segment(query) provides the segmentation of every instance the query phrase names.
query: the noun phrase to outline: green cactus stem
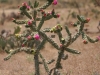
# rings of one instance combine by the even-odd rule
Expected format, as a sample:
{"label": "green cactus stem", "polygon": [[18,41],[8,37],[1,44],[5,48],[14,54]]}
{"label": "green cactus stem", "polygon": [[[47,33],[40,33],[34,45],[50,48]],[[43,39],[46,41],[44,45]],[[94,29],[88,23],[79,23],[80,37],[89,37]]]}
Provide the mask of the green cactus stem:
{"label": "green cactus stem", "polygon": [[17,26],[17,28],[16,26],[13,34],[17,34],[21,31],[21,27]]}
{"label": "green cactus stem", "polygon": [[45,70],[46,70],[47,74],[49,74],[49,69],[47,64],[44,58],[40,52],[39,55],[43,62]]}
{"label": "green cactus stem", "polygon": [[42,5],[44,6],[41,6],[35,10],[40,11],[42,9],[46,9],[48,7],[52,4],[53,0],[49,1],[48,1],[44,4]]}
{"label": "green cactus stem", "polygon": [[11,52],[10,53],[7,57],[4,58],[5,61],[11,58],[12,55],[18,52],[19,52],[20,49],[19,48],[15,50],[14,50]]}
{"label": "green cactus stem", "polygon": [[34,12],[32,16],[34,17],[34,20],[36,20],[37,15],[37,11],[36,10],[32,11]]}
{"label": "green cactus stem", "polygon": [[33,6],[31,2],[32,1],[28,1],[29,6],[33,9]]}
{"label": "green cactus stem", "polygon": [[14,20],[13,22],[16,24],[20,25],[25,24],[28,22],[24,20]]}
{"label": "green cactus stem", "polygon": [[35,75],[40,75],[40,74],[39,61],[38,52],[34,55],[34,59],[35,71]]}
{"label": "green cactus stem", "polygon": [[64,49],[60,50],[59,49],[57,61],[56,62],[55,69],[62,69],[61,62],[62,56],[64,52]]}
{"label": "green cactus stem", "polygon": [[56,43],[50,38],[42,31],[39,31],[39,34],[43,36],[48,42],[58,50],[60,50],[59,46],[56,44],[58,43]]}
{"label": "green cactus stem", "polygon": [[58,32],[57,33],[57,34],[59,38],[61,44],[62,42],[62,35],[60,31]]}
{"label": "green cactus stem", "polygon": [[77,15],[78,20],[82,22],[83,24],[85,22],[85,18],[83,16]]}
{"label": "green cactus stem", "polygon": [[4,40],[6,39],[0,38],[0,47],[4,50],[7,44],[8,43]]}
{"label": "green cactus stem", "polygon": [[54,59],[51,60],[46,63],[49,64],[50,64],[54,62],[56,60]]}
{"label": "green cactus stem", "polygon": [[32,27],[29,28],[34,32],[38,31],[37,30],[36,25],[35,27],[35,23]]}
{"label": "green cactus stem", "polygon": [[41,31],[46,32],[50,32],[51,28],[45,28]]}
{"label": "green cactus stem", "polygon": [[[45,45],[46,41],[46,39],[43,39],[43,40],[39,45],[37,48],[37,50],[42,50],[40,49]],[[38,51],[38,52],[39,52],[40,51]]]}
{"label": "green cactus stem", "polygon": [[43,16],[37,28],[37,30],[38,32],[41,28],[44,22],[45,17]]}
{"label": "green cactus stem", "polygon": [[34,59],[35,67],[35,73],[36,75],[40,75],[39,62],[39,56],[38,58],[39,52],[44,45],[46,41],[46,39],[44,39],[39,45],[35,51]]}
{"label": "green cactus stem", "polygon": [[19,52],[23,51],[27,53],[33,53],[35,51],[33,49],[25,47],[20,47],[22,48],[13,49],[15,50],[11,49],[10,52],[7,57],[4,58],[5,61],[11,58],[11,56]]}
{"label": "green cactus stem", "polygon": [[80,33],[82,34],[82,39],[85,40],[83,39],[87,40],[86,34],[84,32]]}
{"label": "green cactus stem", "polygon": [[[50,60],[45,63],[49,64],[53,63],[55,60],[56,59],[52,59]],[[44,63],[40,61],[39,64],[43,64]]]}
{"label": "green cactus stem", "polygon": [[98,41],[97,39],[93,39],[91,38],[83,32],[82,33],[82,38],[85,40],[89,41],[90,43],[94,43]]}
{"label": "green cactus stem", "polygon": [[[45,21],[48,20],[52,19],[53,17],[54,16],[50,15],[45,17]],[[36,18],[36,21],[40,21],[42,19],[40,18]]]}
{"label": "green cactus stem", "polygon": [[97,39],[93,39],[91,38],[87,35],[86,34],[87,39],[90,43],[94,43],[98,41]]}
{"label": "green cactus stem", "polygon": [[66,41],[65,44],[66,48],[69,44],[70,46],[70,44],[72,37],[70,32],[67,26],[65,26],[65,29],[68,35],[68,36],[65,41]]}
{"label": "green cactus stem", "polygon": [[30,19],[32,19],[32,17],[26,10],[22,10],[23,13]]}
{"label": "green cactus stem", "polygon": [[34,8],[38,7],[39,4],[40,3],[35,0],[34,4]]}
{"label": "green cactus stem", "polygon": [[34,19],[34,24],[36,27],[36,20],[37,16],[37,12],[34,8],[34,10],[32,10],[32,15]]}
{"label": "green cactus stem", "polygon": [[65,48],[65,51],[75,54],[79,54],[82,53],[78,51],[73,49],[67,48]]}
{"label": "green cactus stem", "polygon": [[79,25],[78,32],[73,36],[71,40],[71,44],[80,36],[84,27],[84,23],[81,23],[81,25]]}
{"label": "green cactus stem", "polygon": [[65,29],[69,37],[70,36],[71,38],[71,34],[67,26],[65,26]]}

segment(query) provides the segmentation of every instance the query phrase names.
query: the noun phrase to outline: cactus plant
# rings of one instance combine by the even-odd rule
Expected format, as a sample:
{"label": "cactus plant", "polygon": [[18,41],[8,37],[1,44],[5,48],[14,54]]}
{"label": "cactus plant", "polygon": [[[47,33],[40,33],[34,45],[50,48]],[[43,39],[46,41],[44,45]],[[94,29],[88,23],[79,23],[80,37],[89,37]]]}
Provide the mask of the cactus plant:
{"label": "cactus plant", "polygon": [[[56,14],[55,9],[53,9],[50,13],[46,13],[44,9],[45,9],[52,4],[56,5],[57,4],[57,0],[47,0],[47,1],[43,6],[39,7],[39,2],[35,1],[34,4],[34,6],[29,0],[29,3],[22,3],[22,4],[19,9],[21,14],[26,16],[29,20],[19,20],[13,19],[13,22],[17,24],[17,25],[21,25],[26,27],[26,30],[24,32],[20,33],[20,27],[15,28],[15,30],[13,36],[14,37],[16,42],[15,45],[17,44],[17,46],[12,47],[12,43],[11,40],[8,42],[6,43],[10,44],[11,48],[7,47],[6,52],[8,49],[8,56],[4,58],[5,61],[9,59],[15,54],[19,52],[24,51],[27,53],[32,54],[34,58],[35,74],[36,75],[42,75],[40,74],[40,70],[41,70],[39,66],[40,65],[39,56],[42,60],[42,64],[44,65],[44,68],[47,73],[47,75],[51,75],[53,72],[53,75],[61,75],[61,74],[59,70],[60,69],[64,68],[63,67],[61,63],[62,58],[63,60],[67,59],[62,57],[66,56],[64,54],[65,51],[75,54],[79,54],[82,53],[74,49],[69,48],[69,47],[73,42],[77,40],[78,37],[82,35],[83,43],[86,44],[88,43],[86,42],[94,43],[98,41],[99,41],[100,38],[92,39],[86,34],[85,34],[83,30],[85,23],[88,23],[90,19],[88,18],[82,17],[84,16],[77,15],[78,22],[74,23],[76,28],[78,28],[78,31],[73,37],[68,27],[66,25],[63,29],[62,25],[58,24],[55,26],[51,28],[47,28],[43,29],[42,28],[43,25],[46,20],[50,20],[52,18],[59,18],[59,14]],[[57,60],[53,59],[51,61],[47,62],[46,63],[46,59],[43,56],[40,51],[44,46],[46,43],[47,42],[48,42],[58,51]],[[48,37],[46,33],[53,33],[57,34],[58,38],[59,38],[60,44],[57,44],[54,40],[53,42],[52,38]],[[51,69],[48,68],[48,64],[53,63],[53,61],[56,61],[55,66]],[[63,38],[62,31],[64,28],[65,30],[68,35],[65,39],[64,36]],[[37,47],[34,48],[34,41],[40,41]],[[42,13],[41,14],[41,17],[36,17],[38,16],[38,12]],[[37,26],[37,22],[38,20],[39,24]],[[0,39],[0,43],[1,45],[1,41]],[[27,30],[28,29],[30,30]],[[11,39],[11,36],[10,37]]]}

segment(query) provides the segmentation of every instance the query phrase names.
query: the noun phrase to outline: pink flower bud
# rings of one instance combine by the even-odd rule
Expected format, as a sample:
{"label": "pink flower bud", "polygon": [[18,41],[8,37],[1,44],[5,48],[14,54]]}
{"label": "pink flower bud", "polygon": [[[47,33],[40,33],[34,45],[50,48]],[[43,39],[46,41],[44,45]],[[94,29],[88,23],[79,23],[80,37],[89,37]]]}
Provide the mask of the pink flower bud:
{"label": "pink flower bud", "polygon": [[42,12],[44,12],[44,10],[42,9],[39,10]]}
{"label": "pink flower bud", "polygon": [[87,24],[90,20],[90,18],[87,18],[86,20]]}
{"label": "pink flower bud", "polygon": [[28,25],[32,25],[32,20],[29,20],[28,23]]}
{"label": "pink flower bud", "polygon": [[62,46],[64,45],[60,44],[60,48],[64,47]]}
{"label": "pink flower bud", "polygon": [[27,3],[25,1],[23,4],[22,2],[22,6],[26,6],[27,8]]}
{"label": "pink flower bud", "polygon": [[54,0],[53,3],[53,5],[57,5],[58,1],[56,0]]}
{"label": "pink flower bud", "polygon": [[18,15],[22,14],[20,13],[22,12],[18,12]]}
{"label": "pink flower bud", "polygon": [[16,19],[15,18],[11,18],[12,21]]}
{"label": "pink flower bud", "polygon": [[27,6],[27,10],[30,10],[30,6]]}
{"label": "pink flower bud", "polygon": [[83,43],[86,44],[88,43],[88,41],[84,40],[83,39]]}
{"label": "pink flower bud", "polygon": [[26,44],[22,44],[22,47],[26,46],[24,45]]}
{"label": "pink flower bud", "polygon": [[11,18],[11,19],[14,23],[16,20],[15,18]]}
{"label": "pink flower bud", "polygon": [[97,38],[98,42],[100,40],[100,36],[98,36]]}
{"label": "pink flower bud", "polygon": [[39,40],[40,38],[41,37],[37,34],[35,34],[34,37],[36,40]]}
{"label": "pink flower bud", "polygon": [[17,7],[20,8],[20,6]]}
{"label": "pink flower bud", "polygon": [[46,13],[45,12],[43,16],[46,17]]}
{"label": "pink flower bud", "polygon": [[33,37],[29,35],[27,38],[29,40],[33,39],[31,38]]}
{"label": "pink flower bud", "polygon": [[48,12],[49,15],[51,15],[51,12]]}
{"label": "pink flower bud", "polygon": [[57,18],[61,17],[59,16],[61,15],[57,14]]}
{"label": "pink flower bud", "polygon": [[73,26],[75,24],[72,22],[69,24]]}

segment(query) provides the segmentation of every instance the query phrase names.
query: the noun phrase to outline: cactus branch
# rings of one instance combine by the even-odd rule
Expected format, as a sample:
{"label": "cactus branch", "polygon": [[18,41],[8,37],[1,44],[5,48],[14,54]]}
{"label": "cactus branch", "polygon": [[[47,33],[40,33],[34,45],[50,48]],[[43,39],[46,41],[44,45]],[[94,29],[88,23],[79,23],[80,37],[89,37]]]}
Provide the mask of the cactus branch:
{"label": "cactus branch", "polygon": [[[44,20],[47,21],[45,20],[49,20],[54,17],[51,15],[47,16],[46,16]],[[36,18],[36,21],[40,21],[42,19],[40,18]]]}
{"label": "cactus branch", "polygon": [[7,57],[4,58],[4,60],[7,60],[11,58],[11,56],[19,52],[24,51],[28,53],[30,53],[34,52],[33,49],[25,47],[20,47],[22,48],[13,49],[15,50],[10,50],[10,52]]}
{"label": "cactus branch", "polygon": [[17,20],[13,21],[14,23],[20,25],[18,24],[22,25],[20,24],[26,24],[27,21],[23,20],[22,21],[20,20]]}
{"label": "cactus branch", "polygon": [[65,41],[66,41],[65,44],[66,48],[69,44],[70,46],[71,39],[71,37],[72,39],[71,34],[67,26],[65,26],[65,29],[68,35],[68,36]]}
{"label": "cactus branch", "polygon": [[43,35],[44,38],[53,46],[58,50],[60,49],[58,45],[56,44],[58,43],[56,43],[45,34],[44,32],[40,31],[39,30],[39,34]]}
{"label": "cactus branch", "polygon": [[38,53],[37,50],[35,56],[34,54],[34,58],[35,70],[35,75],[40,75],[40,74],[39,61]]}
{"label": "cactus branch", "polygon": [[48,74],[49,74],[49,69],[45,60],[41,53],[39,53],[41,59],[42,59],[44,66],[45,69]]}
{"label": "cactus branch", "polygon": [[61,43],[62,43],[62,39],[61,41],[62,37],[62,35],[60,31],[58,32],[57,33],[57,34]]}
{"label": "cactus branch", "polygon": [[26,10],[22,10],[25,15],[30,19],[32,19],[32,17]]}
{"label": "cactus branch", "polygon": [[64,49],[60,50],[58,53],[58,57],[56,62],[55,69],[59,69],[62,68],[61,63],[60,63],[62,58],[63,52],[64,54]]}
{"label": "cactus branch", "polygon": [[[36,9],[38,10],[36,11],[40,11],[41,9],[45,9],[53,3],[49,1],[48,1],[44,4],[42,4],[44,5]],[[54,0],[52,0],[52,1],[53,1]]]}
{"label": "cactus branch", "polygon": [[79,25],[79,27],[78,31],[72,38],[71,44],[80,36],[84,27],[84,23],[81,23],[81,25]]}
{"label": "cactus branch", "polygon": [[40,75],[39,62],[39,56],[38,58],[39,52],[45,43],[47,41],[44,39],[39,45],[35,51],[36,51],[34,56],[35,68],[35,73],[36,75]]}
{"label": "cactus branch", "polygon": [[65,51],[75,54],[79,54],[82,53],[78,51],[73,49],[67,48],[65,48]]}
{"label": "cactus branch", "polygon": [[38,32],[40,30],[44,22],[45,17],[42,17],[42,18],[37,28]]}

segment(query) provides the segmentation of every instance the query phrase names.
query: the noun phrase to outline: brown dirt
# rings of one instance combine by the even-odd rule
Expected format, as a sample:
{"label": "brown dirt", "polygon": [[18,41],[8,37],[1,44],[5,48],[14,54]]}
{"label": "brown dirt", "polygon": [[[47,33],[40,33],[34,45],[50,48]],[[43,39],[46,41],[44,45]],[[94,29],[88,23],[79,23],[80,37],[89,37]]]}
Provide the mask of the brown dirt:
{"label": "brown dirt", "polygon": [[[100,75],[100,42],[93,44],[90,43],[86,45],[82,43],[82,40],[80,36],[70,47],[71,48],[77,49],[77,50],[81,52],[82,53],[78,55],[72,54],[65,52],[65,53],[69,55],[67,60],[62,60],[63,71],[62,69],[62,71],[63,75]],[[33,60],[33,56],[31,55],[26,54],[23,52],[13,55],[10,60],[6,61],[5,61],[2,59],[8,55],[5,53],[0,53],[0,75],[32,75],[34,72],[34,64],[32,58]],[[41,52],[46,59],[49,60],[53,58],[56,58],[57,56],[57,50],[52,47],[49,43],[47,43],[45,48]],[[59,10],[61,15],[64,19],[65,20],[61,21],[61,18],[56,20],[54,19],[49,20],[51,21],[46,21],[43,28],[54,26],[57,24],[57,20],[63,25],[66,21],[65,17],[66,19],[67,14],[64,12],[67,12],[67,9],[63,9],[63,11],[60,11],[60,8]],[[100,20],[96,20],[92,19],[89,24],[89,27],[88,28],[90,32],[94,32],[95,34],[88,34],[93,38],[94,38],[99,35],[100,35],[100,33],[96,33],[98,31],[96,27],[98,25],[98,21]],[[4,26],[0,26],[0,32],[3,29],[11,29],[13,32],[13,26],[14,28],[15,24],[11,22],[6,22]],[[42,65],[40,66],[41,68],[41,75],[46,75],[46,71],[45,73]],[[75,28],[71,27],[70,28],[73,34],[75,33]],[[51,65],[49,65],[50,68],[54,66],[53,62]],[[66,34],[63,30],[63,36],[66,36]],[[59,45],[58,39],[54,39],[58,43]],[[71,21],[76,21],[74,20],[73,20]]]}

